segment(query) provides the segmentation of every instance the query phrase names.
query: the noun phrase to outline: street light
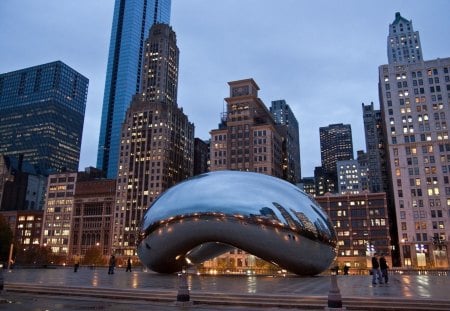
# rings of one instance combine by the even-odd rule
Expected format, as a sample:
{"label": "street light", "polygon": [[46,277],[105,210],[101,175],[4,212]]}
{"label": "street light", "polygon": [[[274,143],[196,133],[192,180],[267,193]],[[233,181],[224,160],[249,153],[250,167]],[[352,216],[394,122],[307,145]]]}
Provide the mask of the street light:
{"label": "street light", "polygon": [[424,253],[425,251],[425,249],[424,244],[415,244],[416,251],[419,253]]}
{"label": "street light", "polygon": [[367,241],[367,245],[366,249],[367,255],[371,257],[375,252],[375,248],[373,244],[371,244],[370,240],[368,243]]}
{"label": "street light", "polygon": [[417,260],[417,265],[418,267],[422,267],[426,266],[426,260],[425,255],[426,249],[424,244],[415,244]]}

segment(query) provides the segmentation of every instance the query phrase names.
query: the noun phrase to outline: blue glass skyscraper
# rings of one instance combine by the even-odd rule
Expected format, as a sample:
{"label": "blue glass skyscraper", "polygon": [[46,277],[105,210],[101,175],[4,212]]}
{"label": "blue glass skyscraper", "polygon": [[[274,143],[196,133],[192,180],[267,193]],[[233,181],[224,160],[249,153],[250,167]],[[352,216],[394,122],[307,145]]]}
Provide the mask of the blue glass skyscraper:
{"label": "blue glass skyscraper", "polygon": [[18,158],[23,156],[23,160],[33,165],[36,171],[40,174],[46,175],[53,172],[67,170],[74,171],[78,169],[82,134],[88,87],[88,79],[61,61],[57,61],[2,74],[0,74],[0,154]]}
{"label": "blue glass skyscraper", "polygon": [[148,36],[150,28],[154,23],[162,23],[169,24],[170,16],[171,0],[116,0],[115,4],[111,35],[106,77],[97,160],[97,167],[105,172],[108,178],[115,178],[117,174],[117,169],[120,141],[121,126],[133,95],[140,91],[141,79],[141,70],[144,51],[144,42]]}

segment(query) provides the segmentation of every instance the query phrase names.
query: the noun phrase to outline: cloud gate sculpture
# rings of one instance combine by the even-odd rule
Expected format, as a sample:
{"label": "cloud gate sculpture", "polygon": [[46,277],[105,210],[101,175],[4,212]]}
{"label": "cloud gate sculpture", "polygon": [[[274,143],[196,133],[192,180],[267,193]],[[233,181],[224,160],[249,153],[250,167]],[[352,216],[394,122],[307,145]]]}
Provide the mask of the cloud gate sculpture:
{"label": "cloud gate sculpture", "polygon": [[289,271],[301,275],[314,275],[320,273],[328,268],[336,256],[337,239],[333,226],[328,217],[316,202],[292,184],[274,177],[256,173],[233,171],[217,171],[194,177],[171,188],[161,195],[148,209],[143,219],[137,250],[140,260],[151,269],[160,273],[175,273],[189,264],[197,264],[229,251],[232,247],[236,247]]}

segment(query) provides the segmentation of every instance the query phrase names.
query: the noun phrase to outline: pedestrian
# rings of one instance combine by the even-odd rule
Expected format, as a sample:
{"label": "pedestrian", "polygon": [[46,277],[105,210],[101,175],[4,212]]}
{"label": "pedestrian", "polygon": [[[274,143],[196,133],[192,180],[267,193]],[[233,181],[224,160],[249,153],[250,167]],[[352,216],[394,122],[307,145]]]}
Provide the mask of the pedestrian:
{"label": "pedestrian", "polygon": [[131,263],[131,259],[129,256],[127,260],[126,272],[129,272],[127,271],[131,272],[132,262]]}
{"label": "pedestrian", "polygon": [[80,257],[77,253],[74,257],[74,272],[77,272],[80,264]]}
{"label": "pedestrian", "polygon": [[380,285],[384,281],[382,280],[382,276],[380,268],[380,266],[377,254],[376,252],[372,258],[372,284],[375,285],[377,284],[377,278]]}
{"label": "pedestrian", "polygon": [[386,260],[384,256],[386,255],[384,254],[382,254],[379,261],[381,273],[385,283],[388,283],[388,278],[389,280],[388,273],[388,265]]}
{"label": "pedestrian", "polygon": [[344,275],[348,275],[349,269],[350,267],[346,264],[345,264],[343,269],[344,271]]}
{"label": "pedestrian", "polygon": [[115,260],[115,256],[113,255],[112,254],[109,260],[109,265],[108,274],[114,274],[114,270],[116,261]]}
{"label": "pedestrian", "polygon": [[337,265],[335,265],[334,269],[332,270],[334,270],[336,275],[340,274],[339,273],[339,266]]}

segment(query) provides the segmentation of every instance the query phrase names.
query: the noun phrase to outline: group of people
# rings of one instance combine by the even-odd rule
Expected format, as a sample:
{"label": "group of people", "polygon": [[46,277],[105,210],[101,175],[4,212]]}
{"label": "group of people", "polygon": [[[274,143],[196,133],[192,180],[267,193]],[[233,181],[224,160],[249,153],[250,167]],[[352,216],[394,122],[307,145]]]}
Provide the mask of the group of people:
{"label": "group of people", "polygon": [[[109,265],[108,274],[114,274],[115,264],[116,266],[116,260],[114,255],[111,255],[110,259],[109,260]],[[131,272],[132,262],[130,257],[128,257],[127,262],[126,268],[126,272]]]}
{"label": "group of people", "polygon": [[376,252],[372,258],[372,272],[371,270],[372,278],[372,285],[376,285],[378,280],[378,284],[388,283],[389,279],[388,274],[388,265],[384,255],[381,255],[380,258]]}
{"label": "group of people", "polygon": [[[108,274],[114,274],[114,272],[116,264],[116,259],[114,255],[111,255],[108,262]],[[79,268],[80,264],[80,256],[77,254],[78,255],[74,256],[74,272],[77,272]],[[132,261],[130,257],[128,257],[127,262],[126,268],[126,272],[131,272],[132,265]]]}

